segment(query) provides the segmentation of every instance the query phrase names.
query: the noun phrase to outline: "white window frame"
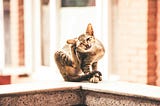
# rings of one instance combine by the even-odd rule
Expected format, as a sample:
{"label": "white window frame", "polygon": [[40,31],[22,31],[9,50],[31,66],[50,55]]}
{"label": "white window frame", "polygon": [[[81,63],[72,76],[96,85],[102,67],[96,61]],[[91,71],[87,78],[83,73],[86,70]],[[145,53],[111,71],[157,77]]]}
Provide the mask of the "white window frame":
{"label": "white window frame", "polygon": [[4,38],[4,29],[3,9],[3,0],[0,0],[0,20],[2,24],[0,26],[0,54],[2,58],[0,60],[0,74],[5,75],[7,74],[12,75],[17,75],[26,73],[30,74],[34,72],[34,70],[37,70],[37,68],[41,62],[40,59],[40,39],[40,19],[40,0],[33,0],[35,1],[29,0],[24,0],[24,27],[25,49],[24,47],[25,53],[25,62],[24,66],[10,67],[6,67],[5,64],[5,55]]}
{"label": "white window frame", "polygon": [[102,35],[101,38],[99,38],[102,42],[105,48],[105,54],[103,58],[102,59],[102,66],[99,67],[102,67],[100,71],[102,71],[103,76],[103,80],[108,80],[109,76],[109,59],[108,55],[109,45],[108,47],[109,41],[109,17],[108,19],[109,15],[109,0],[96,0],[97,12],[96,17],[97,15],[97,23],[96,28],[99,35]]}
{"label": "white window frame", "polygon": [[[50,15],[50,23],[54,23],[55,24],[50,24],[50,45],[49,62],[49,66],[46,66],[42,65],[41,48],[41,1],[39,0],[33,0],[35,1],[29,0],[24,0],[24,15],[25,35],[25,63],[27,69],[30,70],[31,70],[32,73],[40,73],[40,71],[42,71],[46,73],[46,71],[53,71],[54,67],[55,69],[54,56],[55,48],[56,36],[54,35],[58,35],[56,33],[56,27],[55,23],[56,18],[52,16],[54,15],[52,14],[58,13],[54,11],[56,10],[54,9],[49,13],[53,15]],[[51,11],[51,6],[55,7],[57,2],[57,0],[53,1],[51,0],[49,4],[49,7]]]}

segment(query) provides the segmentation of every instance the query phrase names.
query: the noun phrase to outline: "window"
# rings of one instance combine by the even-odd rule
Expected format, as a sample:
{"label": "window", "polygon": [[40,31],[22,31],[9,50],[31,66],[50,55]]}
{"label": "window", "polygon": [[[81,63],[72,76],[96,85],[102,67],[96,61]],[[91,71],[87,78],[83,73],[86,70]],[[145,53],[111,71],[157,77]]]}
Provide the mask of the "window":
{"label": "window", "polygon": [[[104,0],[101,1],[97,0],[74,0],[74,4],[70,4],[71,0],[61,0],[63,1],[55,0],[33,0],[35,1],[29,0],[21,0],[24,14],[22,18],[24,20],[14,20],[22,23],[17,24],[23,24],[21,31],[23,32],[22,36],[18,36],[17,32],[9,32],[14,34],[15,39],[17,40],[21,37],[23,38],[23,49],[17,49],[21,46],[17,46],[21,43],[15,45],[17,52],[13,55],[5,54],[4,49],[0,49],[0,50],[4,51],[0,54],[5,55],[9,58],[7,61],[2,61],[0,64],[1,66],[3,63],[12,64],[9,59],[12,59],[12,56],[14,57],[14,63],[18,64],[18,69],[20,66],[24,67],[24,72],[37,72],[43,70],[47,74],[51,70],[56,72],[58,71],[57,67],[54,62],[54,58],[53,56],[56,50],[62,48],[67,39],[76,37],[85,32],[88,23],[92,23],[95,32],[95,36],[103,42],[106,49],[106,55],[100,63],[99,66],[103,72],[104,77],[107,78],[108,74],[108,58],[107,60],[108,41],[107,26],[108,28],[107,13],[107,2]],[[19,64],[20,60],[16,61],[20,57],[19,50],[22,50],[22,63],[24,64]],[[1,39],[2,38],[0,43],[6,46],[3,38],[8,39],[0,35]],[[11,15],[11,28],[17,28],[12,25],[13,20]],[[7,47],[7,49],[12,50],[12,43],[11,47]],[[13,2],[11,7],[17,4]],[[13,15],[12,12],[13,9],[10,8],[11,12],[10,14]],[[9,12],[8,14],[5,16],[9,17]],[[13,40],[12,38],[6,41]],[[3,65],[3,67],[7,67]],[[10,45],[9,43],[6,44]],[[15,10],[18,11],[18,9]],[[13,41],[10,42],[13,43]],[[5,34],[5,29],[4,32]]]}
{"label": "window", "polygon": [[[60,47],[58,48],[62,48],[62,47],[65,43],[67,39],[72,38],[78,37],[80,34],[84,33],[88,24],[88,23],[92,23],[93,27],[94,26],[96,26],[96,9],[98,9],[94,6],[88,6],[88,1],[81,0],[74,0],[74,3],[73,0],[62,0],[62,4],[59,10],[59,23],[57,24],[60,24],[60,32],[59,32],[61,36],[60,35],[59,42]],[[79,4],[84,4],[86,6],[80,7],[79,7]],[[64,5],[68,5],[68,7],[66,8],[62,6]],[[96,28],[94,27],[94,31]],[[83,3],[81,2],[83,1]],[[95,32],[97,32],[96,30]]]}
{"label": "window", "polygon": [[10,2],[8,0],[4,0],[3,4],[4,10],[4,15],[3,13],[4,19],[4,40],[5,52],[4,50],[5,54],[5,61],[4,59],[5,62],[6,67],[7,66],[11,66],[12,63],[11,58],[11,42],[10,27]]}
{"label": "window", "polygon": [[[32,63],[34,68],[33,69],[37,71],[44,70],[45,70],[45,74],[50,70],[53,72],[59,73],[56,64],[55,64],[53,56],[56,50],[62,48],[67,39],[72,38],[74,38],[85,32],[87,24],[91,22],[93,26],[97,37],[99,39],[103,42],[106,49],[106,56],[101,61],[99,65],[100,70],[103,72],[104,78],[105,79],[109,78],[108,77],[108,61],[107,57],[108,37],[107,31],[108,27],[107,12],[107,6],[101,6],[108,3],[104,0],[102,3],[102,1],[88,0],[90,1],[94,1],[94,5],[90,6],[89,4],[89,6],[73,7],[64,7],[60,4],[64,1],[59,1],[55,0],[55,1],[50,0],[47,4],[38,4],[37,1],[34,1],[33,4],[38,6],[33,6],[35,7],[31,8],[36,10],[32,13],[33,20],[35,21],[31,21],[33,25],[32,27],[27,21],[25,25],[31,26],[25,28],[30,28],[29,30],[35,29],[32,33],[33,33],[34,37],[30,36],[32,39],[32,45],[27,49],[33,48],[31,49],[32,53]],[[30,16],[28,10],[29,12],[29,7],[27,4],[28,8],[24,9],[27,11],[24,13],[28,14],[26,18],[28,19]],[[26,37],[27,41],[25,42],[29,41],[29,37],[27,35]],[[106,11],[102,11],[102,9],[106,9]],[[42,9],[38,9],[39,6]],[[74,1],[78,1],[80,0],[76,0]],[[26,34],[28,33],[29,34],[27,31]],[[104,7],[106,8],[101,8]]]}
{"label": "window", "polygon": [[[14,1],[10,0],[2,0],[0,3],[1,6],[0,7],[1,14],[0,15],[0,22],[2,23],[0,29],[1,30],[0,37],[0,57],[1,55],[0,64],[0,70],[2,73],[3,74],[15,74],[19,72],[23,72],[24,70],[25,60],[24,55],[24,35],[23,12],[23,8],[18,8],[23,6],[23,0],[19,4],[18,6]],[[10,5],[11,4],[13,5]],[[20,18],[17,18],[18,17]]]}
{"label": "window", "polygon": [[61,7],[80,7],[91,6],[95,6],[95,0],[62,0],[61,5]]}
{"label": "window", "polygon": [[49,18],[49,1],[47,0],[42,0],[41,3],[41,61],[42,59],[41,64],[45,66],[49,66],[49,59],[50,57],[49,58],[50,54],[49,56],[50,51],[49,53],[50,43],[50,38],[49,23],[50,25]]}
{"label": "window", "polygon": [[102,60],[99,61],[99,70],[102,71],[103,75],[104,75],[104,79],[107,79],[108,77],[108,54],[108,1],[102,0],[62,0],[60,7],[58,9],[58,17],[59,30],[58,35],[60,35],[61,36],[57,37],[59,40],[59,42],[57,42],[58,48],[60,48],[63,46],[67,39],[72,38],[78,37],[80,34],[85,33],[86,29],[86,26],[89,24],[87,23],[92,23],[94,29],[95,35],[98,39],[102,41],[105,47],[106,51],[105,55]]}

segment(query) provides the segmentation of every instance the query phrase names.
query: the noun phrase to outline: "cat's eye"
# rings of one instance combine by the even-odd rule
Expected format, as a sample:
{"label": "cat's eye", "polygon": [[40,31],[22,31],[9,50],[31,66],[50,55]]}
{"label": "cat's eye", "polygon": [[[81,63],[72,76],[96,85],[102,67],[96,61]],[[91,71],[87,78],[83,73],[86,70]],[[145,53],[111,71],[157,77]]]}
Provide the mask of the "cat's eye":
{"label": "cat's eye", "polygon": [[90,38],[85,39],[88,41],[89,41],[92,39]]}

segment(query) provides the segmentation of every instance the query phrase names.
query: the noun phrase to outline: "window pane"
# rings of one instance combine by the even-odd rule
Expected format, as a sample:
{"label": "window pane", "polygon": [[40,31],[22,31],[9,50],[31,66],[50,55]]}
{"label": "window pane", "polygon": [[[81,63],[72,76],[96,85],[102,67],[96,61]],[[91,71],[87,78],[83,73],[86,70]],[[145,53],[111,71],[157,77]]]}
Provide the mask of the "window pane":
{"label": "window pane", "polygon": [[5,47],[5,63],[7,66],[11,65],[11,41],[10,37],[11,39],[10,34],[10,8],[9,4],[10,4],[8,0],[4,0],[3,4],[4,8],[4,41],[5,45],[4,43]]}
{"label": "window pane", "polygon": [[[25,53],[24,48],[24,23],[23,4],[23,0],[19,0],[18,3],[16,3],[13,1],[7,0],[3,0],[4,12],[4,35],[5,57],[5,66],[7,67],[24,66],[25,62],[25,56],[24,58]],[[13,2],[12,5],[11,4],[10,6],[11,2]]]}
{"label": "window pane", "polygon": [[41,25],[42,23],[41,28],[41,32],[42,30],[41,35],[41,59],[42,63],[41,64],[45,66],[49,66],[49,55],[50,57],[49,53],[50,54],[49,50],[50,46],[49,27],[50,26],[49,23],[49,4],[48,6],[49,1],[47,0],[42,0],[41,3],[42,1],[41,5],[42,3],[41,8],[41,18],[42,16],[41,21]]}
{"label": "window pane", "polygon": [[82,7],[91,6],[95,6],[95,0],[62,0],[61,5],[63,7]]}

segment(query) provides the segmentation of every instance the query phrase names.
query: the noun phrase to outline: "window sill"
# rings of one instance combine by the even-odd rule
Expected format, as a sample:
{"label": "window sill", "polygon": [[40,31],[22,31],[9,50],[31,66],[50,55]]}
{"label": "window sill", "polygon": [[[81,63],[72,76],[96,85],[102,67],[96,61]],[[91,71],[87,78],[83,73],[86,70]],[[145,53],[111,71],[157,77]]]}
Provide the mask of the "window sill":
{"label": "window sill", "polygon": [[49,81],[38,82],[34,82],[17,84],[3,85],[0,86],[0,95],[11,94],[15,94],[24,92],[35,91],[40,91],[52,89],[58,91],[56,90],[73,89],[78,89],[82,88],[82,90],[87,90],[104,93],[108,93],[120,95],[127,96],[145,98],[155,100],[156,100],[160,101],[160,93],[157,92],[160,92],[160,87],[147,85],[141,84],[130,83],[126,82],[112,81],[103,81],[99,83],[93,84],[95,83],[81,82],[66,82],[62,81],[58,80],[60,81],[48,82]]}

